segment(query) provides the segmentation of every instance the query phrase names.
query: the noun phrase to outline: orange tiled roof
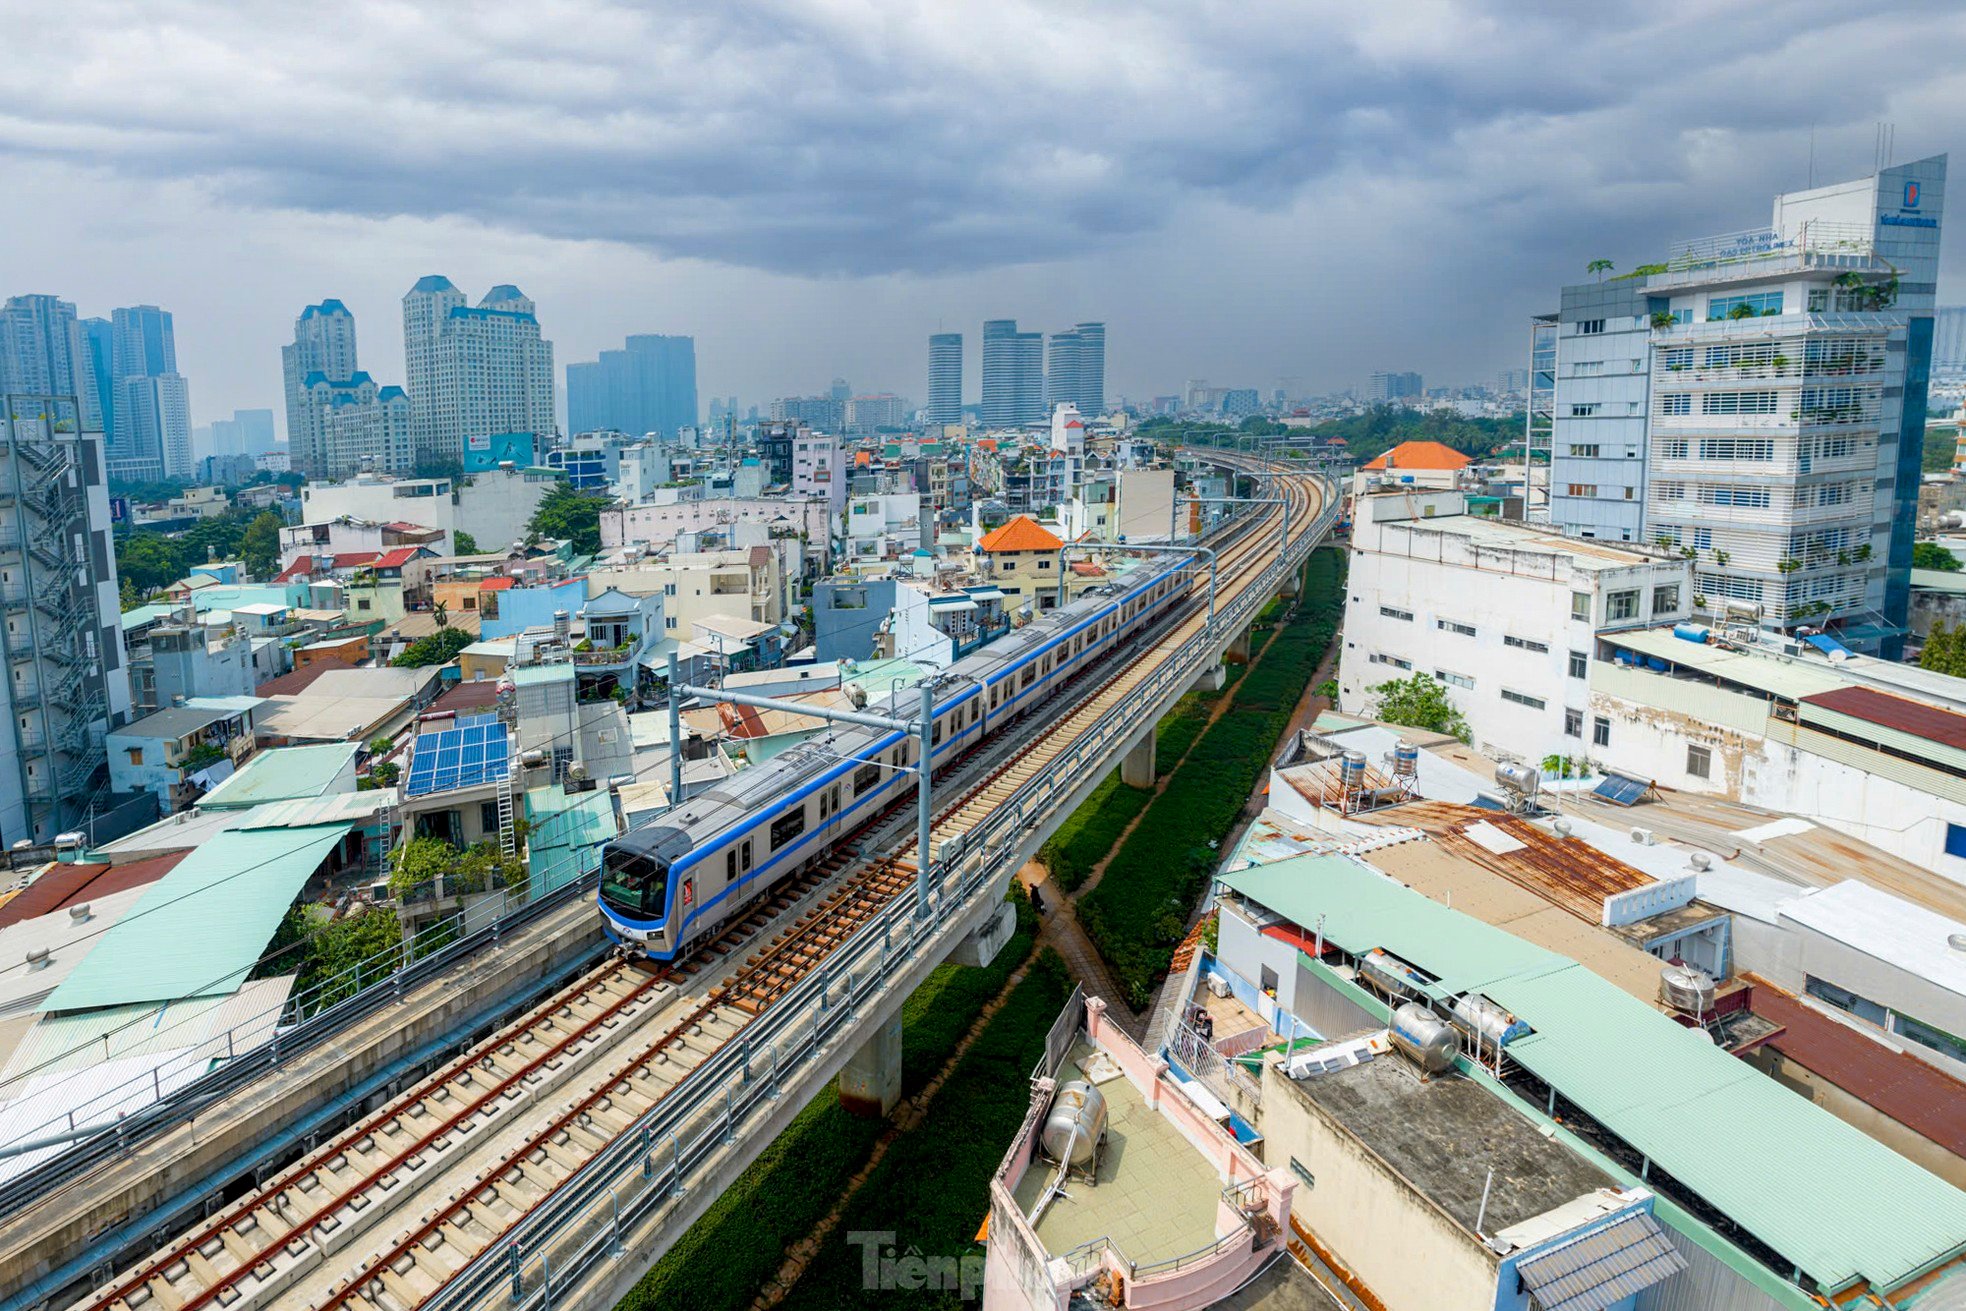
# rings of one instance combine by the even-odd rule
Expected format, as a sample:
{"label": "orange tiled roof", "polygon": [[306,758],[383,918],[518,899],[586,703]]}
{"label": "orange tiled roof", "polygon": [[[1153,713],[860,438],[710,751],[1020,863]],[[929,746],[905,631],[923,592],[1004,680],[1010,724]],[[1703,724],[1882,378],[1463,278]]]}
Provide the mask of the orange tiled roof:
{"label": "orange tiled roof", "polygon": [[1449,471],[1461,469],[1472,463],[1472,458],[1441,443],[1428,441],[1402,443],[1362,466],[1366,470],[1404,469],[1418,471]]}
{"label": "orange tiled roof", "polygon": [[1056,551],[1064,544],[1061,540],[1028,516],[1019,514],[978,541],[977,549],[989,553],[1027,551]]}

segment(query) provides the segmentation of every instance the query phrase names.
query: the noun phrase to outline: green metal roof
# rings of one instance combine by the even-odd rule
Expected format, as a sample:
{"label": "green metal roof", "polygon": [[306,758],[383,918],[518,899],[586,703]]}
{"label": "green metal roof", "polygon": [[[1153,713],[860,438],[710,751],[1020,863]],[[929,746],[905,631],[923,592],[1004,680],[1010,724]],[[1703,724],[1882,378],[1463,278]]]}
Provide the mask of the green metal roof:
{"label": "green metal roof", "polygon": [[507,669],[505,675],[515,687],[559,682],[574,681],[575,669],[571,663],[556,663],[513,667]]}
{"label": "green metal roof", "polygon": [[1325,938],[1357,954],[1378,946],[1440,979],[1440,994],[1476,989],[1514,1012],[1535,1031],[1507,1047],[1514,1058],[1829,1292],[1863,1279],[1885,1291],[1966,1250],[1966,1195],[1580,965],[1454,911],[1346,857],[1298,857],[1223,876],[1228,887],[1309,929],[1321,921]]}
{"label": "green metal roof", "polygon": [[130,912],[116,922],[47,1000],[46,1011],[65,1011],[229,993],[239,986],[274,935],[283,916],[317,867],[351,826],[339,823],[312,827],[225,831],[203,844],[152,886]]}
{"label": "green metal roof", "polygon": [[166,604],[153,604],[140,606],[124,612],[121,617],[121,624],[125,631],[136,628],[148,623],[166,618],[174,612],[174,607]]}
{"label": "green metal roof", "polygon": [[525,810],[531,827],[526,844],[532,896],[537,897],[576,879],[581,874],[599,866],[601,846],[619,834],[610,792],[602,789],[568,795],[562,787],[553,786],[530,789],[525,795]]}
{"label": "green metal roof", "polygon": [[321,797],[361,750],[359,743],[333,743],[271,749],[258,752],[246,765],[199,801],[203,809],[238,809],[272,802]]}

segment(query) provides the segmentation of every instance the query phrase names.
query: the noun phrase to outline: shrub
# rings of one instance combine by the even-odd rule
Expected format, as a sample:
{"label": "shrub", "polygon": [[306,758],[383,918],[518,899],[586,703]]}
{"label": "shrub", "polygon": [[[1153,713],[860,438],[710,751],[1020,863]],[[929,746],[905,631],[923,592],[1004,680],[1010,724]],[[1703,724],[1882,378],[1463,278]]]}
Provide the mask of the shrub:
{"label": "shrub", "polygon": [[1123,785],[1116,770],[1099,784],[1041,848],[1038,856],[1062,892],[1075,892],[1090,875],[1097,863],[1111,854],[1121,834],[1152,798],[1152,793]]}

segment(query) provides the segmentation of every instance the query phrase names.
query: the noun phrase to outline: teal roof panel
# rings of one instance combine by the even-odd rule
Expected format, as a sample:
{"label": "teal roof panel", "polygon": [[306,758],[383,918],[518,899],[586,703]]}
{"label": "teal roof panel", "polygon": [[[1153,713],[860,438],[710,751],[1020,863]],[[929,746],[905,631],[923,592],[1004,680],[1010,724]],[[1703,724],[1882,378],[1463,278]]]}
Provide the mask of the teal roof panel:
{"label": "teal roof panel", "polygon": [[351,828],[346,822],[310,827],[223,831],[202,845],[151,887],[131,911],[115,923],[47,1000],[46,1011],[70,1011],[229,993],[239,987],[272,938],[286,912],[320,864]]}
{"label": "teal roof panel", "polygon": [[362,748],[360,743],[333,743],[260,750],[246,765],[198,802],[203,809],[236,809],[274,802],[324,796]]}

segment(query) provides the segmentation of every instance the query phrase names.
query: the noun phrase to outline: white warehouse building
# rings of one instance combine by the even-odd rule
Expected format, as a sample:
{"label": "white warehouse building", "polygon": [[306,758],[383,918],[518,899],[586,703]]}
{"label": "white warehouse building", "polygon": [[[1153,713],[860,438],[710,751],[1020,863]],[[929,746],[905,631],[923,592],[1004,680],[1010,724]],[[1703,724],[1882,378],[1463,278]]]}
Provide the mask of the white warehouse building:
{"label": "white warehouse building", "polygon": [[1475,746],[1491,758],[1538,761],[1552,755],[1587,758],[1608,734],[1608,724],[1590,715],[1590,678],[1598,634],[1677,621],[1690,613],[1693,565],[1682,556],[1647,547],[1565,538],[1547,528],[1468,514],[1461,491],[1387,492],[1358,497],[1352,539],[1339,700],[1344,713],[1373,714],[1375,686],[1423,671],[1440,681],[1466,720]]}

